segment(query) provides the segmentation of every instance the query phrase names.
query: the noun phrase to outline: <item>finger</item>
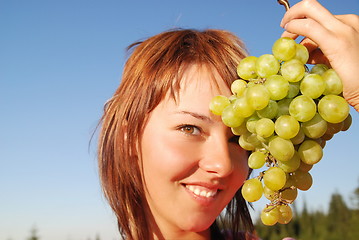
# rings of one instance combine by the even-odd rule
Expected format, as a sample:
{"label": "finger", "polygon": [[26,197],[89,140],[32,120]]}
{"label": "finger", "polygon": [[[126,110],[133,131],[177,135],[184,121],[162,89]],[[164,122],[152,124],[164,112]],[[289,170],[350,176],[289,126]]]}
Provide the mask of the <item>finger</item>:
{"label": "finger", "polygon": [[287,31],[284,31],[281,36],[282,37],[288,37],[294,39],[294,40],[298,38],[299,35],[297,34],[291,33]]}
{"label": "finger", "polygon": [[329,29],[335,28],[339,27],[338,24],[339,21],[325,8],[318,2],[315,0],[302,0],[302,1],[296,4],[287,11],[284,16],[282,20],[281,25],[283,27],[289,22],[294,19],[301,19],[308,18],[313,19],[322,25]]}
{"label": "finger", "polygon": [[354,14],[347,14],[345,15],[335,15],[336,18],[343,23],[347,25],[352,27],[353,28],[358,32],[359,32],[359,16]]}
{"label": "finger", "polygon": [[329,60],[327,58],[323,53],[319,47],[315,42],[308,38],[304,38],[300,43],[306,47],[309,53],[309,58],[307,62],[309,64],[315,64],[322,63],[328,65],[326,66],[330,66]]}
{"label": "finger", "polygon": [[[333,33],[312,19],[294,19],[292,20],[286,24],[285,29],[288,32],[304,36],[317,44],[321,46],[321,42],[324,41],[329,41],[333,39],[334,39]],[[323,36],[327,36],[324,39]],[[331,45],[327,43],[326,45]]]}
{"label": "finger", "polygon": [[317,48],[311,52],[308,61],[309,64],[324,64],[328,66],[328,67],[332,67],[331,66],[330,62],[319,48]]}
{"label": "finger", "polygon": [[[300,44],[304,45],[308,50],[309,53],[315,49],[318,48],[318,45],[310,39],[308,38],[303,38],[300,42]],[[284,31],[281,36],[282,37],[288,37],[293,39],[296,40],[299,36],[298,34],[294,34],[286,31]]]}
{"label": "finger", "polygon": [[300,44],[304,45],[307,49],[309,53],[310,53],[316,49],[318,48],[318,46],[315,42],[308,38],[304,38],[300,43]]}

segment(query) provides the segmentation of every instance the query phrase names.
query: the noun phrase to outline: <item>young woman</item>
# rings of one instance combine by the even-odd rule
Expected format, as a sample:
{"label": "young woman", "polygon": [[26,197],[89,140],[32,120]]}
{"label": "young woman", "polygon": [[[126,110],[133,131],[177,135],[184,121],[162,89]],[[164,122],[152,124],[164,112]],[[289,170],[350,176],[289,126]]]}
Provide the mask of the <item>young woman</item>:
{"label": "young woman", "polygon": [[[167,239],[253,239],[253,227],[246,203],[240,193],[240,188],[250,171],[247,165],[247,152],[240,147],[229,129],[223,125],[220,118],[209,111],[209,102],[216,94],[230,95],[230,83],[237,78],[236,66],[247,54],[244,46],[240,39],[227,31],[215,30],[198,31],[194,30],[173,30],[156,35],[142,42],[135,43],[131,47],[133,51],[125,66],[121,83],[115,94],[107,103],[103,117],[99,145],[99,162],[100,174],[104,192],[117,217],[119,229],[123,238],[128,240]],[[359,110],[359,82],[356,78],[359,74],[359,17],[354,15],[334,16],[314,0],[304,0],[291,8],[284,16],[282,25],[286,30],[284,36],[295,37],[300,34],[308,37],[302,42],[312,51],[312,62],[328,61],[341,77],[345,85],[344,94],[349,103]],[[224,226],[229,231],[221,231],[220,227]]]}
{"label": "young woman", "polygon": [[107,104],[103,122],[100,146],[100,170],[105,193],[118,218],[120,230],[127,239],[149,239],[153,238],[164,239],[210,239],[211,234],[216,234],[217,228],[213,221],[230,202],[227,211],[233,223],[233,228],[237,233],[240,222],[247,231],[253,230],[246,204],[238,190],[248,175],[249,170],[246,162],[247,154],[239,145],[229,129],[222,124],[220,117],[213,116],[209,111],[208,104],[212,97],[219,94],[230,94],[229,86],[236,77],[236,64],[247,55],[241,41],[229,32],[214,30],[201,32],[193,30],[177,30],[163,33],[137,44],[125,67],[121,85],[113,97]]}

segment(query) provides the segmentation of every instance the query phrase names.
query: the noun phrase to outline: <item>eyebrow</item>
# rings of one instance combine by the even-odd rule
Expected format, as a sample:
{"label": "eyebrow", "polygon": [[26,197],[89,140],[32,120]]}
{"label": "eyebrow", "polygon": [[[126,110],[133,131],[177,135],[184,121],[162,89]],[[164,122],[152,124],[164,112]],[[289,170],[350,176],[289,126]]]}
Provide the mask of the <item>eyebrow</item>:
{"label": "eyebrow", "polygon": [[208,116],[193,112],[187,111],[180,111],[175,113],[180,114],[182,114],[189,115],[196,118],[201,120],[204,121],[211,123],[213,123],[213,120],[209,117]]}

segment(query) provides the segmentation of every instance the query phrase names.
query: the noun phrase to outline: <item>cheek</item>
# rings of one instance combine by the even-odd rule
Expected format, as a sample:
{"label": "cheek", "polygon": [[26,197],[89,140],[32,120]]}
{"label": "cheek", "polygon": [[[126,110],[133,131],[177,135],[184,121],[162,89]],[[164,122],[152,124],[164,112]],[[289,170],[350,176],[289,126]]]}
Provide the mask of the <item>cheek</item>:
{"label": "cheek", "polygon": [[234,173],[235,181],[239,184],[235,184],[239,187],[238,188],[242,186],[243,182],[247,179],[249,173],[248,160],[248,152],[237,145],[230,149],[231,158],[234,163]]}
{"label": "cheek", "polygon": [[187,176],[191,170],[191,169],[196,167],[196,162],[198,151],[195,143],[185,139],[182,139],[181,136],[174,136],[171,134],[153,134],[149,135],[144,135],[142,146],[142,158],[144,170],[146,173],[150,170],[149,174],[158,176],[158,178],[163,177],[173,181]]}
{"label": "cheek", "polygon": [[[167,161],[166,165],[171,167],[171,171],[172,175],[170,177],[170,181],[175,181],[180,180],[189,176],[198,168],[198,162],[200,158],[199,154],[200,145],[198,142],[192,141],[181,136],[176,135],[176,137],[167,138],[163,140],[164,144],[164,149],[161,150],[167,153]],[[164,169],[165,173],[169,169]]]}

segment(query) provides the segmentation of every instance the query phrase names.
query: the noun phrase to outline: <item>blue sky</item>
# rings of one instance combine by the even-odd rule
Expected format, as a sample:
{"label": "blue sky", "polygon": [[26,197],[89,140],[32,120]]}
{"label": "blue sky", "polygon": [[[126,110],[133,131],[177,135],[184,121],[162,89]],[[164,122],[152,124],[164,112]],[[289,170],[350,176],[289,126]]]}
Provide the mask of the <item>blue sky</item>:
{"label": "blue sky", "polygon": [[[279,37],[283,30],[278,26],[285,8],[278,5],[276,0],[249,1],[239,0],[216,1],[190,0],[177,1],[87,0],[31,0],[14,0],[10,1],[0,0],[0,110],[1,114],[0,137],[0,239],[22,240],[29,236],[30,229],[36,226],[42,239],[61,240],[81,240],[94,239],[97,233],[102,239],[115,239],[117,235],[115,219],[102,196],[97,175],[96,150],[96,138],[90,143],[91,137],[101,115],[104,103],[113,93],[118,86],[126,54],[124,49],[131,43],[174,27],[191,28],[218,28],[232,31],[245,41],[251,54],[256,56],[270,52],[272,43]],[[331,194],[336,191],[347,197],[359,183],[357,140],[359,129],[359,114],[352,110],[353,124],[350,130],[339,134],[326,144],[324,159],[313,169],[314,185],[308,192],[301,192],[297,201],[299,206],[304,198],[311,209],[326,209]],[[359,13],[359,4],[357,0],[322,0],[323,4],[336,14]],[[260,202],[254,206],[260,209],[264,203]]]}

